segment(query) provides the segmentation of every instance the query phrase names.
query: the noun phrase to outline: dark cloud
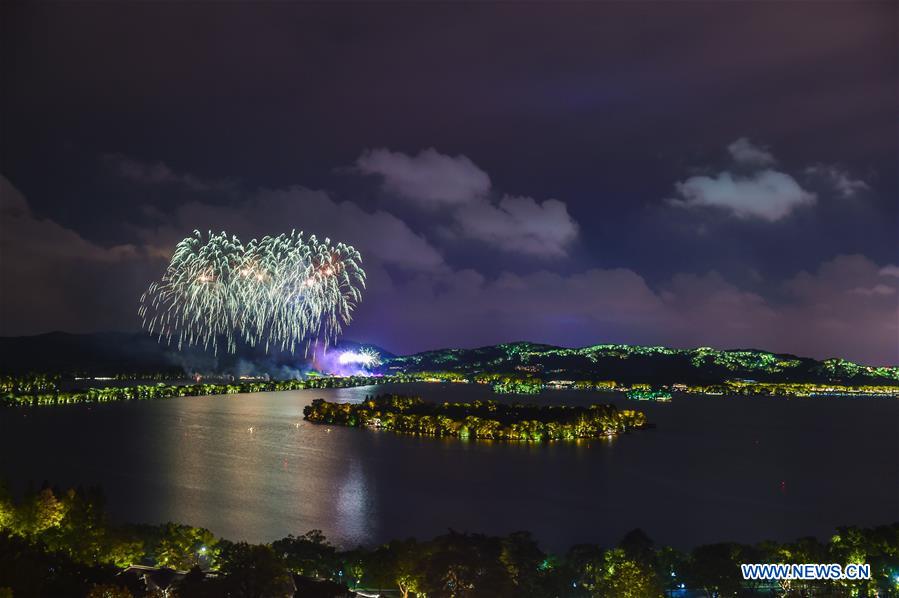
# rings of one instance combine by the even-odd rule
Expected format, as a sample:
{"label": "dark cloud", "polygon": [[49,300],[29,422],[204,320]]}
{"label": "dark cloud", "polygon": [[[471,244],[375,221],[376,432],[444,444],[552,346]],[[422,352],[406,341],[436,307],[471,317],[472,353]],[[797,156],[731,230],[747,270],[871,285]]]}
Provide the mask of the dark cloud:
{"label": "dark cloud", "polygon": [[847,170],[837,165],[832,165],[816,164],[805,169],[806,174],[816,178],[822,179],[827,183],[842,197],[846,199],[851,199],[864,192],[871,190],[871,186],[863,180],[857,178],[853,178]]}
{"label": "dark cloud", "polygon": [[145,252],[134,245],[100,246],[85,239],[76,232],[48,219],[43,219],[36,216],[21,193],[4,177],[0,174],[0,282],[0,334],[7,335],[29,334],[61,329],[78,332],[93,331],[98,327],[134,328],[137,324],[136,305],[140,287],[153,269]]}
{"label": "dark cloud", "polygon": [[491,188],[489,176],[464,155],[454,157],[439,153],[433,148],[426,149],[413,156],[381,148],[364,152],[356,161],[356,168],[361,174],[378,175],[383,179],[384,190],[426,208],[469,203],[485,197]]}
{"label": "dark cloud", "polygon": [[364,152],[356,162],[356,169],[366,174],[379,174],[383,179],[384,189],[388,192],[427,208],[446,207],[450,216],[447,223],[437,223],[445,238],[457,238],[473,240],[505,251],[543,258],[557,258],[566,256],[568,248],[578,235],[578,225],[569,214],[565,203],[552,199],[540,202],[530,197],[519,197],[507,195],[495,200],[490,196],[491,188],[489,176],[465,156],[448,156],[430,148],[414,156],[382,149]]}
{"label": "dark cloud", "polygon": [[232,189],[236,183],[232,181],[209,181],[188,173],[176,173],[166,164],[162,162],[146,162],[134,159],[121,154],[106,154],[101,157],[102,162],[110,168],[119,176],[134,182],[149,185],[172,185],[185,186],[188,190],[197,192],[218,191],[226,191]]}
{"label": "dark cloud", "polygon": [[760,147],[752,143],[749,139],[742,137],[730,144],[727,149],[734,161],[740,164],[746,164],[756,166],[768,166],[773,164],[777,161],[767,148]]}
{"label": "dark cloud", "polygon": [[464,236],[510,252],[517,252],[542,258],[557,258],[566,256],[568,247],[577,237],[579,227],[569,214],[565,203],[552,199],[539,202],[529,197],[504,196],[498,203],[475,202],[461,208],[453,215],[457,230]]}
{"label": "dark cloud", "polygon": [[251,192],[238,202],[226,207],[195,201],[181,205],[167,217],[161,226],[140,230],[138,234],[153,254],[168,257],[175,243],[195,230],[227,231],[247,238],[278,234],[292,230],[299,230],[321,237],[329,237],[355,246],[369,259],[375,259],[384,264],[407,270],[439,270],[444,264],[439,252],[422,236],[412,231],[405,222],[385,211],[370,212],[351,202],[334,201],[324,192],[293,186],[283,189],[262,189]]}

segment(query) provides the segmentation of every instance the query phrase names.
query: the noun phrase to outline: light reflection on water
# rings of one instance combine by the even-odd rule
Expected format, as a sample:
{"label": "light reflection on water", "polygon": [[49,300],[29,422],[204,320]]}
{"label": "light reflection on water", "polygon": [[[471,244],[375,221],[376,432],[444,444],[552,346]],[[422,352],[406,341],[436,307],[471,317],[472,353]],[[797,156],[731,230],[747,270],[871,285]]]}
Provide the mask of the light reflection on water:
{"label": "light reflection on water", "polygon": [[[529,528],[547,545],[558,550],[576,542],[614,543],[629,529],[640,526],[658,541],[682,546],[728,539],[745,541],[829,534],[836,525],[890,523],[899,511],[899,491],[892,482],[899,477],[899,402],[887,399],[793,400],[741,399],[724,397],[677,399],[667,404],[637,404],[659,428],[608,440],[535,444],[407,437],[381,432],[312,425],[302,420],[302,408],[316,397],[357,403],[378,390],[370,387],[178,399],[88,407],[76,406],[0,413],[0,474],[19,484],[47,479],[62,484],[102,484],[112,513],[119,520],[158,522],[171,520],[204,526],[227,538],[267,541],[317,528],[344,547],[407,536],[428,537],[451,529],[500,534]],[[386,389],[425,396],[438,401],[496,398],[483,386],[408,385]],[[516,400],[562,403],[614,402],[634,408],[635,404],[603,393],[556,391]]]}
{"label": "light reflection on water", "polygon": [[370,520],[374,518],[367,491],[363,470],[358,461],[352,461],[347,474],[342,481],[338,494],[337,505],[337,523],[341,537],[348,537],[365,538],[371,536]]}

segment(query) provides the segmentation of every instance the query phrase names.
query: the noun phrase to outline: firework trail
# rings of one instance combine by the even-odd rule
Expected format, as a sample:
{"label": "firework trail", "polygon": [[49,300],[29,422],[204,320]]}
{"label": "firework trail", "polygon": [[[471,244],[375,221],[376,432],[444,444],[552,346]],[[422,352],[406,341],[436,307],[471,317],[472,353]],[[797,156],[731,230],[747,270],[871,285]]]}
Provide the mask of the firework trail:
{"label": "firework trail", "polygon": [[178,244],[170,263],[160,280],[153,282],[141,298],[139,312],[144,327],[162,342],[183,346],[200,346],[217,352],[220,344],[233,354],[240,339],[252,346],[263,346],[267,352],[274,348],[294,352],[300,345],[307,349],[311,341],[320,341],[326,346],[340,334],[342,327],[350,322],[353,310],[360,301],[366,280],[359,252],[344,243],[332,244],[328,238],[323,241],[296,231],[243,244],[237,237],[223,233],[203,235],[197,231]]}

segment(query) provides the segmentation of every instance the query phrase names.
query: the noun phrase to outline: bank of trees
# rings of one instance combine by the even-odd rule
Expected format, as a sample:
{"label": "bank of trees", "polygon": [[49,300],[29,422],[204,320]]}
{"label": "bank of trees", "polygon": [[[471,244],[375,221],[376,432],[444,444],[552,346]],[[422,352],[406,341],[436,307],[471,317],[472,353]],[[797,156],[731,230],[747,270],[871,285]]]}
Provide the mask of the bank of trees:
{"label": "bank of trees", "polygon": [[418,397],[388,394],[370,397],[358,404],[328,402],[319,398],[304,408],[304,418],[314,423],[388,430],[399,433],[433,436],[454,436],[464,438],[532,441],[567,440],[597,438],[617,434],[645,426],[647,420],[642,412],[618,409],[612,405],[592,405],[587,407],[511,404],[494,401],[477,401],[469,403],[437,403],[427,402]]}
{"label": "bank of trees", "polygon": [[644,389],[665,397],[672,391],[697,394],[804,397],[825,396],[899,396],[899,387],[884,385],[851,386],[828,384],[788,382],[779,383],[744,380],[730,380],[719,384],[699,385],[676,384],[655,388],[647,384],[620,385],[613,381],[598,381],[582,380],[544,383],[539,377],[491,373],[483,373],[468,377],[460,373],[447,371],[408,372],[396,372],[386,376],[309,376],[302,380],[242,380],[226,383],[213,383],[177,384],[165,383],[104,386],[79,390],[63,390],[60,386],[60,377],[46,375],[0,376],[0,407],[40,406],[172,398],[177,397],[217,395],[316,388],[338,388],[377,384],[423,382],[489,384],[495,392],[503,394],[537,394],[547,386],[597,391],[628,390],[643,399]]}
{"label": "bank of trees", "polygon": [[[110,525],[102,512],[102,498],[97,491],[65,490],[44,487],[14,501],[7,492],[0,497],[0,596],[153,596],[137,578],[120,574],[129,564],[165,567],[188,572],[167,595],[187,598],[213,596],[310,596],[321,585],[329,596],[346,595],[356,588],[373,594],[388,590],[405,598],[441,598],[482,596],[652,598],[688,590],[710,596],[899,596],[899,523],[872,528],[843,527],[825,542],[809,537],[786,543],[766,542],[754,545],[723,543],[701,546],[685,552],[658,546],[641,530],[631,531],[614,548],[583,544],[556,555],[545,552],[526,531],[502,537],[450,532],[429,540],[395,540],[379,545],[341,551],[316,530],[266,544],[236,543],[214,537],[208,530],[178,524],[152,525]],[[747,563],[870,563],[873,579],[862,581],[744,582],[738,565]]]}
{"label": "bank of trees", "polygon": [[310,388],[339,388],[393,382],[393,378],[383,377],[350,376],[346,377],[312,377],[302,380],[257,380],[226,383],[168,384],[163,383],[123,386],[110,386],[69,391],[60,390],[55,384],[38,385],[34,383],[26,386],[10,380],[0,385],[0,406],[14,407],[60,405],[158,399],[199,396],[294,390]]}
{"label": "bank of trees", "polygon": [[25,395],[39,393],[48,393],[58,391],[59,376],[44,374],[29,374],[27,375],[0,375],[0,393],[7,393],[17,395]]}
{"label": "bank of trees", "polygon": [[696,385],[685,387],[685,392],[697,394],[732,395],[799,397],[826,397],[843,396],[850,397],[899,396],[899,386],[891,385],[854,385],[819,383],[787,382],[761,382],[750,380],[729,380],[719,384],[703,385]]}

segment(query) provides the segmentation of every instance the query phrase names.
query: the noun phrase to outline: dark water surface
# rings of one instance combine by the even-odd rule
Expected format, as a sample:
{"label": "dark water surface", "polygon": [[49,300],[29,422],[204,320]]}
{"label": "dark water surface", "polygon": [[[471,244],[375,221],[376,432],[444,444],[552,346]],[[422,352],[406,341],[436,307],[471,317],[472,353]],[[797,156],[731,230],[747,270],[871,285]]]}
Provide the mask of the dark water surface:
{"label": "dark water surface", "polygon": [[545,546],[558,551],[578,542],[615,543],[626,531],[640,526],[658,542],[683,547],[722,540],[751,541],[829,535],[837,525],[869,525],[899,521],[899,401],[888,399],[841,399],[677,398],[669,404],[630,402],[614,395],[575,391],[548,391],[526,400],[559,403],[613,402],[644,410],[657,428],[609,440],[541,445],[408,437],[382,432],[312,425],[302,420],[302,408],[314,398],[355,402],[375,392],[396,391],[441,401],[497,398],[484,386],[421,384],[326,390],[309,390],[0,412],[0,474],[18,487],[47,480],[63,485],[103,485],[113,519],[137,522],[176,521],[204,527],[232,540],[267,541],[317,528],[343,547],[413,535],[424,539],[451,529],[498,534],[530,529]]}

